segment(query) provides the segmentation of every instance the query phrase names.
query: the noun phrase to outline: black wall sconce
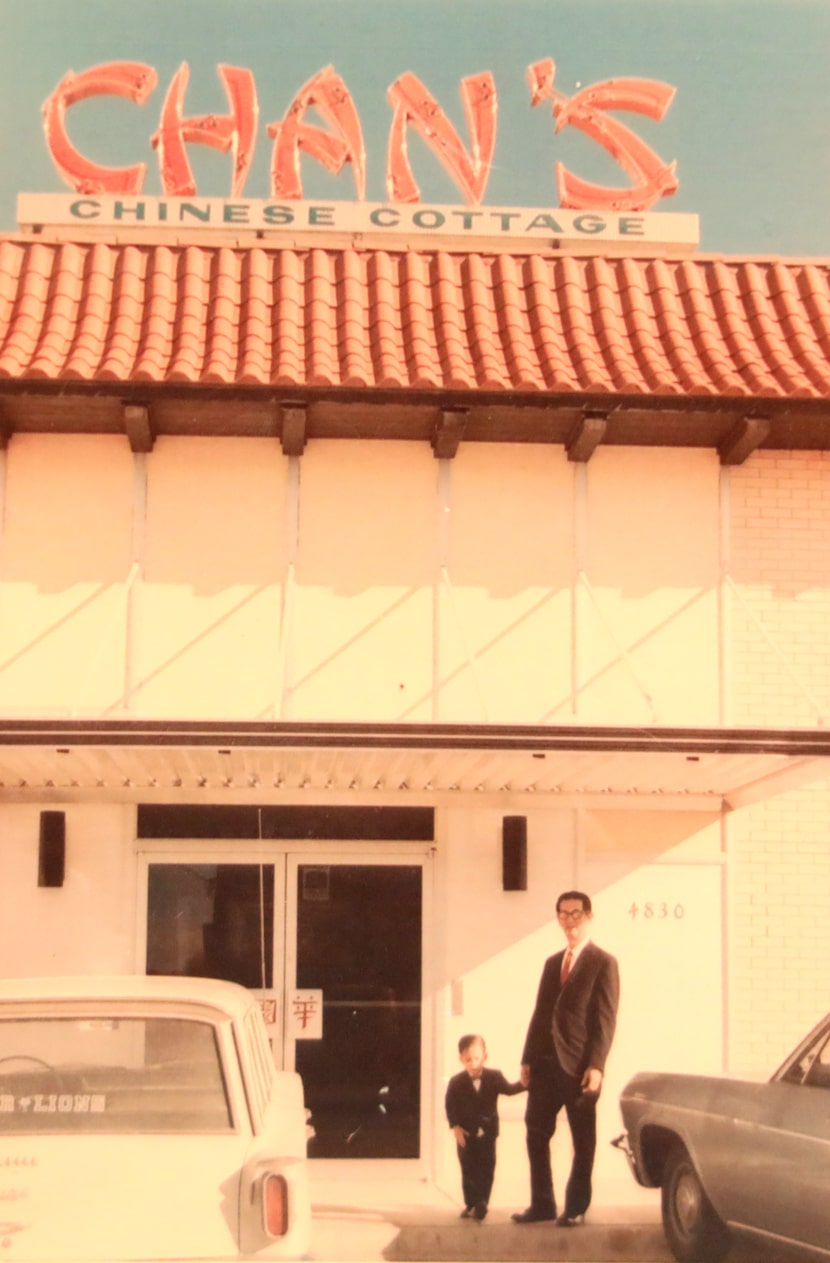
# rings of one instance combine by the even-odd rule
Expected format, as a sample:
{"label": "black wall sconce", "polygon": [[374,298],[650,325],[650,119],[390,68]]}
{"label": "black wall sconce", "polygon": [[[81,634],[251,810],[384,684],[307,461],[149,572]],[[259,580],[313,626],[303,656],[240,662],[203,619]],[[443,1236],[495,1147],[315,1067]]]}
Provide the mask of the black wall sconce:
{"label": "black wall sconce", "polygon": [[40,817],[38,868],[38,887],[60,887],[64,884],[65,868],[65,813],[56,811],[41,811]]}
{"label": "black wall sconce", "polygon": [[527,891],[527,818],[523,816],[504,816],[502,823],[502,883],[504,891]]}

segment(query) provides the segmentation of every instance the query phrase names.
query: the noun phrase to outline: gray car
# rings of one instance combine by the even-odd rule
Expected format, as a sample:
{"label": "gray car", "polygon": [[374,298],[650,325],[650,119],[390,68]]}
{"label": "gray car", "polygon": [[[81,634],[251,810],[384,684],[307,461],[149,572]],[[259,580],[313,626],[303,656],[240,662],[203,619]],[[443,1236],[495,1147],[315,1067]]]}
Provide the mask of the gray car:
{"label": "gray car", "polygon": [[830,1259],[830,1013],[802,1041],[767,1083],[670,1073],[641,1073],[632,1078],[621,1093],[620,1104],[626,1132],[614,1143],[626,1151],[636,1180],[645,1187],[660,1187],[663,1226],[671,1251],[681,1263],[722,1259],[730,1248],[732,1231],[752,1234],[756,1239],[780,1246],[806,1247],[810,1252]]}

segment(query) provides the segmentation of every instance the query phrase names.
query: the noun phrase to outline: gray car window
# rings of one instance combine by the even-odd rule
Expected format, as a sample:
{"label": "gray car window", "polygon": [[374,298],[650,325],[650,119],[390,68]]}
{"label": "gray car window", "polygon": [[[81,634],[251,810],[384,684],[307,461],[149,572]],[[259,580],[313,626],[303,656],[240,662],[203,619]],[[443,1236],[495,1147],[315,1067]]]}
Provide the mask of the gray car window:
{"label": "gray car window", "polygon": [[830,1034],[825,1028],[799,1057],[789,1066],[781,1077],[782,1081],[808,1086],[830,1088]]}
{"label": "gray car window", "polygon": [[830,1088],[830,1038],[826,1038],[823,1043],[817,1049],[806,1071],[804,1082],[809,1086],[814,1086],[826,1088]]}

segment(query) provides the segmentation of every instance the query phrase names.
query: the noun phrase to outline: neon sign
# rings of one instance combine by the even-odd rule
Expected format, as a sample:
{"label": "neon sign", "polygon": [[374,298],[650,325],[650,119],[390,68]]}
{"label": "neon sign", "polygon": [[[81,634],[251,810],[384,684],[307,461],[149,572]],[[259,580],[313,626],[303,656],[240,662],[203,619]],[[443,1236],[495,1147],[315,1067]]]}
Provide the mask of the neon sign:
{"label": "neon sign", "polygon": [[[630,111],[661,121],[670,105],[676,89],[655,80],[639,78],[606,79],[569,97],[554,86],[555,63],[546,58],[527,69],[531,108],[550,101],[557,133],[573,126],[606,150],[633,183],[626,189],[588,183],[558,163],[554,169],[562,209],[642,212],[678,189],[674,163],[666,163],[639,135],[611,115],[614,110]],[[413,72],[405,72],[391,84],[386,94],[393,111],[386,154],[386,192],[392,203],[420,203],[420,190],[408,159],[407,140],[411,128],[443,165],[467,205],[480,206],[485,194],[496,145],[498,98],[493,74],[484,72],[461,79],[460,92],[470,140],[466,145],[438,102]],[[348,87],[331,65],[322,69],[299,89],[281,120],[267,124],[266,131],[272,142],[269,195],[279,201],[304,199],[299,157],[305,153],[336,175],[349,163],[358,202],[366,197],[366,154],[358,112]],[[241,196],[249,173],[257,135],[259,112],[255,81],[251,70],[222,64],[216,66],[230,109],[223,115],[186,116],[184,101],[190,73],[184,62],[172,77],[151,144],[157,154],[162,191],[167,197],[191,197],[198,192],[186,151],[190,143],[211,146],[232,156],[231,198]],[[159,83],[154,67],[139,62],[111,62],[66,75],[43,106],[46,143],[61,178],[77,193],[136,195],[143,190],[147,167],[144,161],[118,168],[96,164],[73,147],[66,129],[66,111],[82,99],[117,95],[143,107]],[[327,126],[307,121],[313,107]]]}

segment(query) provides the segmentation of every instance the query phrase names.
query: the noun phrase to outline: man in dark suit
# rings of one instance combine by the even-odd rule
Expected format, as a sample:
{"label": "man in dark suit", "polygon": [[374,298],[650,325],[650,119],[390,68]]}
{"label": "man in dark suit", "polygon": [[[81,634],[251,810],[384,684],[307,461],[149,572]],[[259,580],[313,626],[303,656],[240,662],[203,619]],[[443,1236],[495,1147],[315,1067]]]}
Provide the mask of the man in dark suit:
{"label": "man in dark suit", "polygon": [[493,1186],[496,1160],[496,1142],[499,1132],[498,1098],[499,1094],[512,1095],[525,1091],[523,1082],[509,1083],[501,1071],[483,1067],[487,1054],[484,1039],[479,1035],[463,1035],[459,1041],[459,1056],[464,1069],[450,1079],[446,1090],[445,1105],[449,1125],[455,1136],[462,1177],[462,1189],[465,1205],[462,1217],[482,1220],[487,1214],[489,1198]]}
{"label": "man in dark suit", "polygon": [[[568,946],[545,962],[523,1052],[521,1077],[529,1089],[525,1119],[531,1180],[531,1204],[525,1211],[513,1215],[514,1222],[525,1223],[555,1219],[560,1226],[573,1226],[582,1222],[591,1200],[591,1179],[596,1142],[596,1109],[606,1061],[614,1035],[619,997],[619,975],[616,959],[595,945],[589,938],[592,909],[590,897],[581,891],[567,891],[560,895],[555,909]],[[557,1218],[551,1171],[550,1145],[559,1112],[565,1107],[571,1132],[574,1155],[562,1214]]]}

